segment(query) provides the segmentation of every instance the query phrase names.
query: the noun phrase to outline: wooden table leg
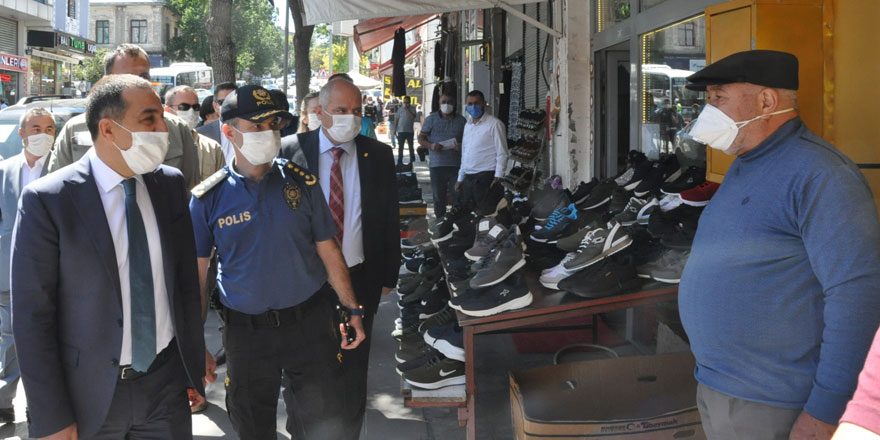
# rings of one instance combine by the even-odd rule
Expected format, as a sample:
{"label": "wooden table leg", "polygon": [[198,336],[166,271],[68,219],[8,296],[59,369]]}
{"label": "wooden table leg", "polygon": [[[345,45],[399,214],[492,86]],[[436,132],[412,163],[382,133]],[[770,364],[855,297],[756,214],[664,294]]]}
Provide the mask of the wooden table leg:
{"label": "wooden table leg", "polygon": [[476,392],[475,363],[474,334],[473,327],[467,326],[463,326],[463,338],[465,354],[466,388],[467,414],[467,424],[466,431],[468,440],[476,440],[476,429],[475,396]]}

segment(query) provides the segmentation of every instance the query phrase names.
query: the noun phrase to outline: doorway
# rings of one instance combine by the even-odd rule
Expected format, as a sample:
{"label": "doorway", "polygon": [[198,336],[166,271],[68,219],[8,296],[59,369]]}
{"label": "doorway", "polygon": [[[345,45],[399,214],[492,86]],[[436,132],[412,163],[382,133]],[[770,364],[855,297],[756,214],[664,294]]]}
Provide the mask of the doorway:
{"label": "doorway", "polygon": [[599,130],[596,166],[596,175],[603,178],[616,176],[625,169],[628,152],[630,148],[630,73],[631,69],[629,49],[629,42],[627,41],[596,53],[596,60],[600,60],[597,91],[596,95],[599,101],[598,120],[596,126]]}

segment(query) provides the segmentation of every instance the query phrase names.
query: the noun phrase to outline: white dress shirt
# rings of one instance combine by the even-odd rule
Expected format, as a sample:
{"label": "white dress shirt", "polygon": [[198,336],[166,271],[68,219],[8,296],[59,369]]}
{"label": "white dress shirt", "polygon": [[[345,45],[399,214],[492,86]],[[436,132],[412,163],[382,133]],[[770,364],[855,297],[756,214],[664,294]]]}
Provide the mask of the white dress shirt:
{"label": "white dress shirt", "polygon": [[[126,179],[113,170],[100,159],[92,147],[88,153],[92,172],[95,178],[110,230],[114,246],[120,281],[123,317],[123,334],[120,365],[130,365],[132,357],[131,352],[131,299],[129,270],[128,237],[125,203],[125,193],[121,182]],[[156,329],[156,350],[157,354],[167,346],[173,337],[173,327],[165,281],[160,235],[155,214],[148,190],[141,175],[136,175],[136,200],[143,220],[149,247],[150,261],[153,277]]]}
{"label": "white dress shirt", "polygon": [[503,177],[506,170],[508,154],[506,132],[504,125],[500,120],[491,115],[485,113],[477,123],[470,119],[465,126],[462,141],[461,164],[458,175],[457,181],[461,182],[466,174],[474,174],[493,170],[496,178]]}
{"label": "white dress shirt", "polygon": [[22,158],[20,188],[24,188],[30,183],[36,180],[41,176],[45,161],[47,156],[45,155],[39,158],[31,168],[28,164],[24,149],[21,154]]}
{"label": "white dress shirt", "polygon": [[[346,151],[340,157],[340,165],[343,182],[344,214],[342,252],[349,268],[364,262],[363,235],[361,221],[361,192],[357,154],[357,149],[353,140],[348,143],[337,145]],[[323,129],[319,129],[319,151],[318,164],[319,180],[326,200],[329,204],[331,173],[334,155],[331,149],[336,146],[326,136]]]}

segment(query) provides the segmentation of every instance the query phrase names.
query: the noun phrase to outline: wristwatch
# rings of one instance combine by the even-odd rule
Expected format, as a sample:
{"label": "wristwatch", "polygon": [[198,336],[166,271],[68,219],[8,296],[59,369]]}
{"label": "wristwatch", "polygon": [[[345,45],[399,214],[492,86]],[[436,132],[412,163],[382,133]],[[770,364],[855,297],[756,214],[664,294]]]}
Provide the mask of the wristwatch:
{"label": "wristwatch", "polygon": [[347,308],[351,316],[363,316],[364,314],[364,309],[363,305],[358,305],[354,308]]}

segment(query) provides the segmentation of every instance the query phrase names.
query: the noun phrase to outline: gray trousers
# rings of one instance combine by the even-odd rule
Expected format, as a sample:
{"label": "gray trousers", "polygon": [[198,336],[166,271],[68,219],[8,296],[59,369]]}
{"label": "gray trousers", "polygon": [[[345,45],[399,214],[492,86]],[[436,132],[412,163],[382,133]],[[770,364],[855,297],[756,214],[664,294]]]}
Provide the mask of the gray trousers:
{"label": "gray trousers", "polygon": [[17,388],[20,378],[20,370],[14,343],[11,313],[11,300],[9,291],[0,291],[0,409],[12,408]]}
{"label": "gray trousers", "polygon": [[708,439],[764,439],[787,440],[792,427],[802,410],[781,408],[728,396],[700,383],[697,392],[697,398],[698,408],[701,415],[703,428]]}

